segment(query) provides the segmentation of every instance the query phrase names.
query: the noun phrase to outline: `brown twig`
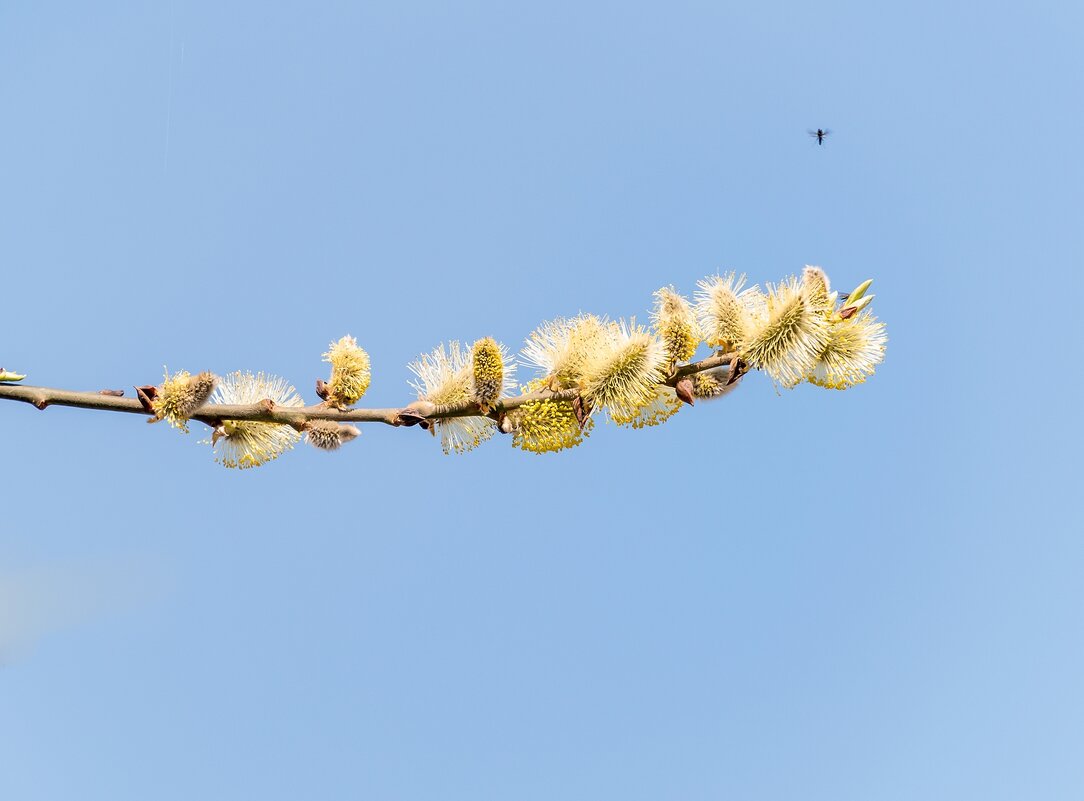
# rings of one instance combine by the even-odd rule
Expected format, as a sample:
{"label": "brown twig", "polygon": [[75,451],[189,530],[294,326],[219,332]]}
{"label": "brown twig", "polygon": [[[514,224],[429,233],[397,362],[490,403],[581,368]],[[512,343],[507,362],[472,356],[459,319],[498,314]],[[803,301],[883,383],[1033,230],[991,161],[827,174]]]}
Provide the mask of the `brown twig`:
{"label": "brown twig", "polygon": [[[402,408],[383,408],[338,410],[322,404],[300,407],[276,405],[267,400],[245,405],[205,404],[190,418],[214,427],[224,420],[238,420],[286,424],[300,430],[306,422],[314,420],[330,420],[347,423],[382,423],[393,426],[427,425],[433,420],[469,416],[486,416],[498,420],[508,412],[530,402],[544,400],[573,400],[579,397],[579,391],[575,389],[557,391],[542,390],[500,400],[484,415],[476,403],[439,407],[425,401],[417,401]],[[0,399],[26,402],[42,410],[50,406],[60,406],[135,414],[148,416],[148,411],[141,399],[44,387],[0,383]],[[676,367],[661,384],[673,387],[683,378],[695,373],[731,364],[735,354],[717,354],[697,362]]]}

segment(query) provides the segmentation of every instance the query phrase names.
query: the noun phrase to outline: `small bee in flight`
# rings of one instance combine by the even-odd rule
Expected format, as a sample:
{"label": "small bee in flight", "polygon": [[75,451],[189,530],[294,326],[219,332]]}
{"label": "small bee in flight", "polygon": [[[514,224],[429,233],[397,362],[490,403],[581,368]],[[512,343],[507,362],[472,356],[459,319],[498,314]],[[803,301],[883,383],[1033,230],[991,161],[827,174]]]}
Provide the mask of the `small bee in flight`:
{"label": "small bee in flight", "polygon": [[818,128],[817,130],[808,130],[809,135],[817,139],[818,145],[822,145],[825,137],[826,137],[832,132],[827,129],[822,129]]}

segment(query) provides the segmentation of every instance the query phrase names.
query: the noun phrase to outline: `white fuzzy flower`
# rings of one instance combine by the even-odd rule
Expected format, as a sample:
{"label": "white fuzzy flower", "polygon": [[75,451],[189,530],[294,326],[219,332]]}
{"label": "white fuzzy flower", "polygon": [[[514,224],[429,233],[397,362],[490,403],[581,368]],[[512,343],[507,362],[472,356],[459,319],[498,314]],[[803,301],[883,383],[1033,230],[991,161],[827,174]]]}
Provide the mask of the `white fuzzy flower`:
{"label": "white fuzzy flower", "polygon": [[669,360],[664,344],[640,325],[621,322],[611,327],[617,332],[608,348],[596,350],[584,365],[582,383],[583,396],[595,407],[606,407],[614,421],[631,422],[645,406],[658,400],[656,385],[665,378]]}
{"label": "white fuzzy flower", "polygon": [[759,286],[744,288],[745,276],[731,272],[724,276],[713,276],[698,282],[699,290],[696,295],[699,324],[708,345],[731,351],[741,346],[749,335],[757,317],[762,314],[765,300]]}
{"label": "white fuzzy flower", "polygon": [[[259,466],[273,460],[292,447],[301,437],[293,427],[284,424],[237,420],[223,420],[221,426],[215,430],[211,441],[217,454],[221,448],[217,461],[227,467],[243,469]],[[217,383],[211,399],[213,403],[233,405],[247,405],[267,400],[279,406],[300,407],[305,404],[292,385],[277,376],[238,371],[221,378]]]}
{"label": "white fuzzy flower", "polygon": [[523,360],[538,368],[550,389],[557,390],[578,386],[582,380],[586,363],[601,352],[608,352],[618,336],[618,326],[604,318],[589,314],[582,314],[570,319],[560,318],[542,323],[528,338],[522,352]]}
{"label": "white fuzzy flower", "polygon": [[742,358],[752,366],[765,372],[785,387],[791,388],[806,378],[827,346],[829,323],[822,309],[807,297],[804,285],[792,276],[774,286],[769,284],[764,313],[754,324],[741,348]]}
{"label": "white fuzzy flower", "polygon": [[885,323],[879,321],[867,310],[854,317],[830,325],[828,340],[819,359],[807,377],[809,382],[822,387],[842,390],[863,382],[874,373],[876,366],[883,361],[887,339]]}

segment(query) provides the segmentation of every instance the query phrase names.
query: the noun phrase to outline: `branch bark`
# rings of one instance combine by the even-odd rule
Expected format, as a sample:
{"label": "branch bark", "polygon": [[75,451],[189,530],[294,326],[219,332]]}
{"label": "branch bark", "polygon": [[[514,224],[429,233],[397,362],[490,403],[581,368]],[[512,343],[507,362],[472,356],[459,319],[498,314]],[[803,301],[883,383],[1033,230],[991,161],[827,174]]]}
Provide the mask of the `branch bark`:
{"label": "branch bark", "polygon": [[[424,421],[467,416],[485,416],[498,419],[504,414],[529,402],[544,400],[573,400],[580,396],[577,389],[554,391],[547,390],[501,399],[488,414],[483,414],[476,403],[439,407],[425,401],[416,401],[401,408],[382,408],[339,410],[320,404],[303,407],[278,406],[268,400],[246,405],[205,404],[190,418],[214,427],[224,420],[238,420],[286,424],[300,430],[307,421],[328,420],[347,423],[382,423],[393,426],[408,426]],[[53,388],[0,383],[0,400],[22,401],[43,410],[50,406],[62,406],[151,416],[140,400],[95,392],[83,392]],[[675,368],[660,385],[674,387],[681,379],[699,372],[730,365],[737,355],[729,353],[713,355],[702,360]]]}

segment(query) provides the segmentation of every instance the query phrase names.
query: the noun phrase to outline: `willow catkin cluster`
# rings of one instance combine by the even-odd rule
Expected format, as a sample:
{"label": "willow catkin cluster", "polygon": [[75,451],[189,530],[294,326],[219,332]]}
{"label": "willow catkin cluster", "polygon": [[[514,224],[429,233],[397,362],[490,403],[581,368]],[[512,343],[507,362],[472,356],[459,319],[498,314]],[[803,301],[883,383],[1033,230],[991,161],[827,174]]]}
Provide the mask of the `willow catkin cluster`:
{"label": "willow catkin cluster", "polygon": [[[165,374],[161,385],[136,388],[145,413],[184,432],[195,419],[213,428],[209,442],[219,463],[232,468],[253,468],[275,460],[302,438],[321,451],[337,451],[361,433],[351,420],[381,420],[397,426],[419,426],[438,438],[445,453],[466,453],[502,432],[514,448],[535,453],[556,453],[584,443],[598,418],[634,429],[658,427],[690,405],[732,394],[752,369],[766,373],[776,384],[789,388],[804,383],[840,391],[865,382],[883,360],[887,341],[886,326],[871,313],[870,279],[844,294],[833,290],[827,274],[820,267],[806,266],[799,276],[789,276],[763,290],[734,273],[699,280],[694,304],[671,285],[654,292],[650,328],[585,312],[541,323],[527,338],[519,358],[536,372],[521,387],[516,378],[517,361],[495,337],[483,337],[467,347],[455,339],[419,356],[409,366],[417,399],[403,409],[349,411],[371,386],[370,355],[349,334],[332,343],[323,357],[331,366],[329,379],[315,382],[322,403],[307,406],[293,385],[278,376],[237,370],[220,378],[210,372]],[[44,409],[51,399],[24,387],[8,388],[25,376],[0,369],[0,397],[29,400]],[[246,407],[240,420],[225,416],[237,406]],[[709,351],[704,361],[693,362],[703,344]],[[88,408],[109,408],[96,395]]]}

